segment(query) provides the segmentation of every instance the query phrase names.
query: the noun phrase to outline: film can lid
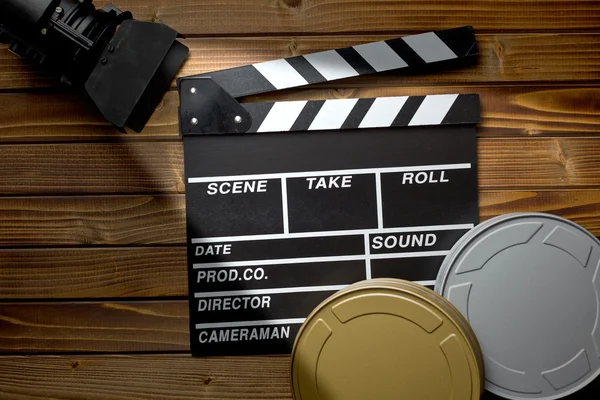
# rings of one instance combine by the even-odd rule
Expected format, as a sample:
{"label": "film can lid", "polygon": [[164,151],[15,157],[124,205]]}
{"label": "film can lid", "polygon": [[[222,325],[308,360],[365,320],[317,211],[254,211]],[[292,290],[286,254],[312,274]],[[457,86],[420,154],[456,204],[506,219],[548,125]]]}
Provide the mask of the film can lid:
{"label": "film can lid", "polygon": [[579,391],[600,374],[600,242],[591,234],[573,222],[549,214],[533,213],[516,213],[493,218],[477,226],[458,241],[445,259],[436,280],[436,291],[451,301],[469,321],[480,342],[485,362],[486,389],[508,399],[557,399]]}
{"label": "film can lid", "polygon": [[418,399],[451,399],[458,400],[479,399],[483,386],[483,366],[477,350],[478,345],[473,335],[464,331],[469,328],[450,304],[440,296],[414,283],[387,279],[377,279],[357,283],[335,294],[319,305],[307,319],[296,338],[291,361],[291,383],[295,400],[347,400],[373,398],[380,400],[404,398]]}

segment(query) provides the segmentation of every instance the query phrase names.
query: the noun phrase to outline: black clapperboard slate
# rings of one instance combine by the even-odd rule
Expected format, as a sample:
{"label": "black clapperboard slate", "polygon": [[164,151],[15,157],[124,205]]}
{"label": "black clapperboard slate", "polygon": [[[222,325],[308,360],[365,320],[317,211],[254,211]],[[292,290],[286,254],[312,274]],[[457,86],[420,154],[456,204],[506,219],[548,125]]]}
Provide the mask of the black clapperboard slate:
{"label": "black clapperboard slate", "polygon": [[326,298],[350,284],[370,278],[391,277],[414,281],[432,287],[442,260],[456,241],[478,222],[477,159],[475,125],[479,120],[479,96],[472,94],[238,104],[236,97],[371,73],[435,65],[442,66],[475,58],[477,49],[472,28],[464,27],[268,62],[187,78],[180,79],[180,129],[184,139],[186,190],[191,347],[193,355],[289,354],[300,326],[311,311]]}

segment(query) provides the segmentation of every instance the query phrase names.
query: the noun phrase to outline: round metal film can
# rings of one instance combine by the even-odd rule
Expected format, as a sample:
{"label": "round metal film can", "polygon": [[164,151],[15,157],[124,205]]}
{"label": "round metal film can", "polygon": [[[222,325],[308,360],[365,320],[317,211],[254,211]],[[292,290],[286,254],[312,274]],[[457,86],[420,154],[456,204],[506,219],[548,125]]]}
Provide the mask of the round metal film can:
{"label": "round metal film can", "polygon": [[467,319],[477,336],[484,356],[486,389],[500,396],[511,399],[557,399],[576,392],[595,379],[600,373],[600,242],[590,233],[573,222],[552,215],[537,213],[517,213],[493,218],[477,226],[458,241],[445,259],[436,280],[435,290],[453,303]]}
{"label": "round metal film can", "polygon": [[291,358],[291,383],[294,400],[356,400],[361,399],[395,400],[400,399],[423,400],[427,399],[462,400],[478,399],[483,389],[483,360],[475,335],[458,310],[436,293],[415,283],[391,279],[375,279],[356,283],[326,299],[309,316],[297,335]]}

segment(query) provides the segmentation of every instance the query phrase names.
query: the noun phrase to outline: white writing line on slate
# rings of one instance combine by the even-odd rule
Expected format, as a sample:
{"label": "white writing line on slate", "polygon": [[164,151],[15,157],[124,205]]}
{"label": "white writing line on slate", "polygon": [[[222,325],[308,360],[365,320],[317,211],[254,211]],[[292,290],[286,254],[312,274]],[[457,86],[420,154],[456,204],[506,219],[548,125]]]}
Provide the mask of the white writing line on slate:
{"label": "white writing line on slate", "polygon": [[396,167],[384,168],[351,169],[345,170],[313,171],[281,173],[259,174],[210,177],[200,177],[188,178],[188,183],[203,183],[248,180],[281,179],[284,178],[297,178],[336,175],[356,175],[365,174],[388,173],[410,172],[423,171],[447,170],[468,169],[472,167],[471,163],[461,163],[459,164],[425,165],[421,166]]}
{"label": "white writing line on slate", "polygon": [[474,228],[474,224],[454,224],[452,225],[439,225],[411,227],[395,228],[373,229],[342,230],[338,231],[307,232],[270,234],[258,235],[229,236],[219,237],[197,238],[192,238],[190,242],[194,244],[207,243],[212,243],[238,241],[269,240],[285,239],[304,238],[313,238],[339,236],[346,236],[370,234],[400,233],[407,232],[432,231],[455,230],[465,230]]}

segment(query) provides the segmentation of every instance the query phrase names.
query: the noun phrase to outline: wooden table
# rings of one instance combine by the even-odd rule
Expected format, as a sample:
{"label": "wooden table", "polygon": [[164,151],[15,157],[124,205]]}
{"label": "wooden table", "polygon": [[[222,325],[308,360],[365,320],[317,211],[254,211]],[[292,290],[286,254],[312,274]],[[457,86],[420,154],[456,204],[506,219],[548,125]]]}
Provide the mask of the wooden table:
{"label": "wooden table", "polygon": [[[0,47],[0,303],[0,399],[289,399],[287,357],[193,358],[189,355],[182,144],[177,129],[177,92],[169,92],[142,134],[121,134],[106,124],[84,97],[68,92],[38,67],[26,64]],[[416,76],[389,75],[364,77],[256,97],[248,100],[310,99],[477,92],[481,95],[483,120],[478,129],[481,219],[516,211],[540,211],[562,215],[600,236],[600,90],[600,1],[426,0],[371,1],[352,0],[114,0],[120,8],[131,10],[138,19],[160,21],[186,34],[191,53],[181,76],[426,31],[471,24],[477,30],[481,56],[477,66],[436,75]],[[598,394],[600,383],[584,397]]]}

